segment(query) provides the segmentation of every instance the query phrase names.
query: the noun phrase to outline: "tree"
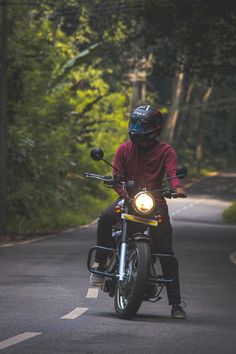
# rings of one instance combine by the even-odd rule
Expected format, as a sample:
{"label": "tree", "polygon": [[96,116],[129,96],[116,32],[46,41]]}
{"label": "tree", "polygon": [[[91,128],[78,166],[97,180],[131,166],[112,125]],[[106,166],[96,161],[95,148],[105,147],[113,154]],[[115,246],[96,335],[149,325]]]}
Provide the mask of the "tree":
{"label": "tree", "polygon": [[[91,49],[78,50],[78,40],[81,47],[87,45],[91,30],[89,24],[89,15],[86,6],[80,8],[78,21],[82,26],[76,26],[68,32],[69,19],[64,19],[66,12],[60,12],[60,20],[56,29],[50,14],[63,9],[42,4],[38,4],[33,11],[25,4],[25,11],[32,17],[21,19],[16,5],[10,9],[10,49],[11,61],[8,74],[10,91],[9,102],[10,111],[9,122],[9,149],[8,154],[9,166],[8,211],[9,215],[8,230],[20,232],[32,232],[69,226],[81,223],[97,215],[101,203],[94,197],[104,200],[110,199],[108,191],[98,187],[95,191],[93,185],[84,181],[82,173],[91,168],[98,170],[102,168],[88,160],[89,149],[96,141],[101,142],[105,139],[110,158],[116,147],[124,138],[127,129],[120,128],[125,121],[127,109],[128,91],[124,88],[117,89],[119,83],[111,85],[109,78],[114,68],[111,63],[101,66],[100,55],[95,56]],[[109,41],[117,42],[110,37]],[[69,6],[76,2],[70,2]]]}
{"label": "tree", "polygon": [[8,0],[3,0],[1,5],[2,9],[1,38],[1,54],[0,91],[0,234],[5,233],[6,229],[6,187],[7,183],[6,170],[6,165],[7,145],[6,136],[7,114],[7,76],[8,54]]}

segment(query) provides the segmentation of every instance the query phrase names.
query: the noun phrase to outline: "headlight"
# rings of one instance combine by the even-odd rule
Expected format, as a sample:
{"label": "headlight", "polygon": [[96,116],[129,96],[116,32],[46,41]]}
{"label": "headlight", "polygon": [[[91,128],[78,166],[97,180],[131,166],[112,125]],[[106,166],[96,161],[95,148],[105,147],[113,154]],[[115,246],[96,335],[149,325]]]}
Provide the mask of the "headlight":
{"label": "headlight", "polygon": [[133,202],[133,206],[134,208],[137,212],[146,214],[151,212],[154,209],[155,205],[155,200],[152,195],[144,192],[140,192],[134,197]]}

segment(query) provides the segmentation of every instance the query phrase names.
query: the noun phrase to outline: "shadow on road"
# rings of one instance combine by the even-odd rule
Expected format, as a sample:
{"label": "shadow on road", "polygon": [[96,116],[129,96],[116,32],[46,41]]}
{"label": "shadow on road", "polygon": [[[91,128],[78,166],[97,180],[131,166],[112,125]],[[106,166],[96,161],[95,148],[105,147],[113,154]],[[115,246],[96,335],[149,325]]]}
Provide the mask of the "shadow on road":
{"label": "shadow on road", "polygon": [[[96,317],[110,319],[115,319],[118,321],[122,321],[127,323],[131,322],[140,323],[153,323],[173,325],[179,324],[184,325],[199,325],[203,323],[203,321],[206,326],[208,321],[206,321],[201,317],[195,317],[191,316],[185,320],[180,320],[172,319],[169,314],[165,315],[160,315],[142,314],[138,314],[130,320],[123,320],[118,318],[115,314],[116,313],[108,312],[90,312],[91,317]],[[209,321],[210,325],[211,321]]]}

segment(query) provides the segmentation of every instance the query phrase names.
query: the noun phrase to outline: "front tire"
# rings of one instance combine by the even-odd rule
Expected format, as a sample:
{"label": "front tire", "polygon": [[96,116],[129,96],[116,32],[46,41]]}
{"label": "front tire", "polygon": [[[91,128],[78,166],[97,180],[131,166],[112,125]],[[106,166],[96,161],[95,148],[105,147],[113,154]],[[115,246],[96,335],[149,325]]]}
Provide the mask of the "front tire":
{"label": "front tire", "polygon": [[129,250],[129,254],[127,256],[126,268],[125,273],[125,280],[121,282],[118,280],[117,282],[114,302],[115,306],[115,310],[119,318],[126,319],[130,319],[136,314],[140,307],[145,293],[147,282],[149,277],[150,263],[150,249],[149,245],[145,242],[139,241],[134,241],[132,245]]}

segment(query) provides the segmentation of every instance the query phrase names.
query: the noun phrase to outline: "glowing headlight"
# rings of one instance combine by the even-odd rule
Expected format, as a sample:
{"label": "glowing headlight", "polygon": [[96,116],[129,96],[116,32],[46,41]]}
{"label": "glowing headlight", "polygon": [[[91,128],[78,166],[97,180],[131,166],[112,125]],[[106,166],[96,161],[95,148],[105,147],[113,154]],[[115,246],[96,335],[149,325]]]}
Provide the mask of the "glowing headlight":
{"label": "glowing headlight", "polygon": [[140,213],[145,213],[143,214],[149,213],[154,209],[155,205],[155,201],[153,197],[149,194],[144,192],[141,192],[135,196],[133,200],[133,206],[136,211]]}

